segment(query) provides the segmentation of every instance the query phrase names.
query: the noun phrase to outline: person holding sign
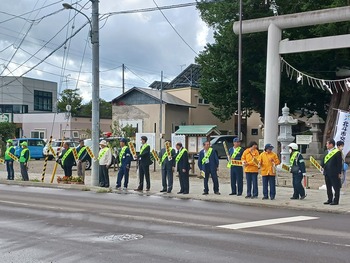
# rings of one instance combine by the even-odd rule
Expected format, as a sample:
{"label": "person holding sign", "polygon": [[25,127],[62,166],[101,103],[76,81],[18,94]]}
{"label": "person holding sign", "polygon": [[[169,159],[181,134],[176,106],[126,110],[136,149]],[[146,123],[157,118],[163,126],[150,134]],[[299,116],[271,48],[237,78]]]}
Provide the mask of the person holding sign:
{"label": "person holding sign", "polygon": [[171,193],[173,186],[173,174],[175,167],[175,154],[176,156],[175,150],[170,147],[171,143],[168,139],[165,142],[165,147],[160,150],[160,154],[159,155],[161,168],[162,178],[162,190],[159,192],[164,192]]}
{"label": "person holding sign", "polygon": [[280,160],[279,160],[277,155],[273,152],[272,151],[274,147],[270,144],[269,143],[265,145],[264,152],[261,153],[259,157],[259,163],[261,168],[261,172],[263,187],[263,200],[267,200],[269,198],[268,193],[268,185],[270,188],[270,199],[273,200],[275,199],[276,191],[276,166],[280,164]]}
{"label": "person holding sign", "polygon": [[243,191],[243,167],[241,166],[231,164],[233,160],[239,160],[240,162],[244,149],[239,145],[241,144],[241,140],[237,137],[233,139],[233,145],[234,146],[229,149],[229,156],[227,157],[230,157],[228,161],[227,167],[230,168],[231,191],[232,192],[228,195],[234,195],[241,196]]}
{"label": "person holding sign", "polygon": [[175,160],[175,162],[177,166],[177,170],[179,174],[180,190],[177,194],[189,194],[189,171],[190,167],[189,162],[188,153],[187,149],[183,147],[182,143],[178,142],[176,145],[177,153]]}
{"label": "person holding sign", "polygon": [[15,149],[13,145],[13,141],[10,139],[9,139],[5,142],[7,142],[7,148],[5,152],[5,160],[7,171],[7,180],[14,180],[14,170],[13,165],[14,159],[12,159],[9,155],[10,152],[13,156],[15,153]]}
{"label": "person holding sign", "polygon": [[207,141],[203,143],[204,149],[201,150],[199,154],[198,165],[201,172],[205,174],[204,181],[204,190],[203,195],[208,195],[209,193],[208,181],[209,179],[209,174],[211,175],[213,183],[213,189],[215,194],[220,195],[219,189],[219,185],[217,173],[218,168],[219,164],[219,160],[217,154],[210,146],[210,143],[211,142]]}
{"label": "person holding sign", "polygon": [[241,159],[242,159],[244,170],[246,174],[247,186],[247,194],[245,198],[252,198],[254,199],[258,197],[258,174],[259,164],[258,157],[259,159],[258,145],[255,141],[251,141],[253,142],[250,142],[249,147],[244,151]]}
{"label": "person holding sign", "polygon": [[77,167],[77,175],[82,177],[83,183],[85,180],[85,175],[86,161],[90,161],[91,164],[91,158],[88,153],[85,145],[84,144],[84,140],[82,139],[79,140],[79,145],[76,150],[78,154]]}
{"label": "person holding sign", "polygon": [[110,184],[109,177],[109,173],[108,169],[112,162],[112,153],[105,140],[102,140],[99,144],[101,149],[100,149],[98,157],[99,163],[99,186],[109,188]]}
{"label": "person holding sign", "polygon": [[295,200],[299,199],[299,196],[302,201],[306,197],[305,190],[302,184],[302,180],[306,173],[305,164],[303,157],[299,151],[298,150],[298,145],[295,143],[291,143],[287,146],[289,147],[290,157],[290,169],[289,169],[292,174],[293,190],[293,196],[289,199]]}
{"label": "person holding sign", "polygon": [[59,162],[64,171],[64,175],[68,177],[71,177],[72,175],[72,167],[73,167],[75,163],[75,159],[73,153],[73,151],[68,142],[64,142],[63,147],[63,149],[58,159],[57,160],[58,164]]}
{"label": "person holding sign", "polygon": [[[323,204],[338,205],[339,203],[340,191],[341,183],[341,179],[340,181],[343,166],[342,161],[343,163],[342,155],[341,151],[335,147],[335,143],[334,139],[328,139],[326,145],[327,151],[323,159],[321,164],[324,170],[325,181],[327,190],[327,194],[328,200]],[[333,200],[333,196],[332,187],[335,193]]]}
{"label": "person holding sign", "polygon": [[129,178],[129,173],[132,159],[132,155],[128,146],[127,145],[127,141],[125,138],[121,138],[123,139],[120,139],[120,146],[121,148],[119,152],[119,170],[117,178],[116,187],[117,190],[120,190],[123,177],[124,177],[124,190],[127,190]]}
{"label": "person holding sign", "polygon": [[150,146],[147,142],[148,138],[145,136],[141,136],[141,147],[138,157],[137,155],[139,167],[139,184],[135,191],[143,191],[144,181],[144,177],[146,180],[146,191],[149,191],[151,186],[150,183],[150,176],[149,167],[152,163],[150,153],[151,153]]}

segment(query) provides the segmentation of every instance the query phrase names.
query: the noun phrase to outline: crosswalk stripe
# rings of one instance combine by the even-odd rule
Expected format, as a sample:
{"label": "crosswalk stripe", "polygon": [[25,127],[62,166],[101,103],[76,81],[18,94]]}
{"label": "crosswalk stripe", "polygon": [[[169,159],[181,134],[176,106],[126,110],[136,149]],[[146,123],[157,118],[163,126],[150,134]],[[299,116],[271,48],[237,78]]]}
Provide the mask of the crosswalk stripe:
{"label": "crosswalk stripe", "polygon": [[318,217],[300,216],[294,216],[296,217],[292,217],[280,218],[272,219],[256,221],[242,223],[232,224],[218,226],[216,227],[235,230],[249,228],[265,226],[273,225],[278,224],[296,222],[302,221],[313,220],[318,219]]}

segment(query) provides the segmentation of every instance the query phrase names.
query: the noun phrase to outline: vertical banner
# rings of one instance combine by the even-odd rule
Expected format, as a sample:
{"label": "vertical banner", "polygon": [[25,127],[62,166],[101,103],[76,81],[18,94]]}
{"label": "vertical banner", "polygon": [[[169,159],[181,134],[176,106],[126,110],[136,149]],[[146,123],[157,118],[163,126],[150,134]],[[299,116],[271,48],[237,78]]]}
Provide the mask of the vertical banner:
{"label": "vertical banner", "polygon": [[344,142],[344,146],[343,153],[345,157],[350,150],[350,126],[349,128],[350,120],[350,112],[338,111],[338,119],[336,127],[336,132],[334,138],[335,141],[342,141]]}

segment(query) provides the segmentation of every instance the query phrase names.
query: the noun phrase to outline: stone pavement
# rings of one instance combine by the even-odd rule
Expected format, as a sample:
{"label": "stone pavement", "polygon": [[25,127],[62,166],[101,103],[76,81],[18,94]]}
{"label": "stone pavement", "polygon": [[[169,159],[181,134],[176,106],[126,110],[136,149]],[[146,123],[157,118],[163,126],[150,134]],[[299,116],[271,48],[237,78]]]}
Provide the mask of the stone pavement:
{"label": "stone pavement", "polygon": [[190,195],[176,194],[179,190],[179,182],[177,177],[174,178],[174,187],[171,194],[158,192],[162,189],[161,179],[153,173],[151,173],[151,191],[137,192],[133,190],[137,185],[136,172],[130,176],[129,190],[115,190],[116,172],[110,170],[110,174],[114,174],[110,178],[111,185],[110,189],[91,186],[91,177],[86,175],[86,185],[62,184],[58,184],[56,180],[50,185],[50,179],[51,175],[46,175],[44,183],[41,183],[41,174],[37,173],[31,173],[30,176],[31,181],[26,182],[20,181],[20,175],[17,171],[15,174],[16,179],[13,181],[6,181],[6,173],[3,169],[0,173],[0,184],[31,186],[82,190],[86,191],[88,190],[101,193],[110,191],[114,193],[148,195],[185,199],[193,199],[207,201],[231,203],[244,205],[265,207],[284,208],[308,211],[315,211],[337,213],[350,213],[350,188],[342,189],[342,193],[340,199],[340,204],[336,206],[324,205],[323,202],[327,200],[326,190],[306,189],[307,197],[303,200],[289,200],[294,190],[290,187],[277,187],[276,200],[262,200],[262,188],[260,182],[259,191],[259,199],[245,199],[246,184],[244,188],[243,196],[230,196],[230,185],[227,178],[219,177],[221,195],[215,195],[212,190],[213,186],[210,178],[209,185],[210,193],[206,196],[202,195],[203,189],[203,179],[199,179],[195,177],[190,177]]}

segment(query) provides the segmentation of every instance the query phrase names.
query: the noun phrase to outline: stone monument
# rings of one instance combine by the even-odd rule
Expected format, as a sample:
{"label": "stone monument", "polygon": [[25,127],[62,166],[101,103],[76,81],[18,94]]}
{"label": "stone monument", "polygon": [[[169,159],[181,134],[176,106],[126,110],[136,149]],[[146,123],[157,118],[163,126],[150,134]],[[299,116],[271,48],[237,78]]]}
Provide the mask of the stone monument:
{"label": "stone monument", "polygon": [[318,116],[317,112],[314,112],[314,114],[308,121],[311,126],[310,132],[311,130],[312,134],[312,141],[309,145],[309,146],[306,150],[305,158],[307,158],[307,159],[311,156],[313,156],[316,160],[320,160],[321,159],[324,152],[323,148],[319,139],[322,131],[321,128],[321,124],[322,126],[325,122],[322,118]]}

